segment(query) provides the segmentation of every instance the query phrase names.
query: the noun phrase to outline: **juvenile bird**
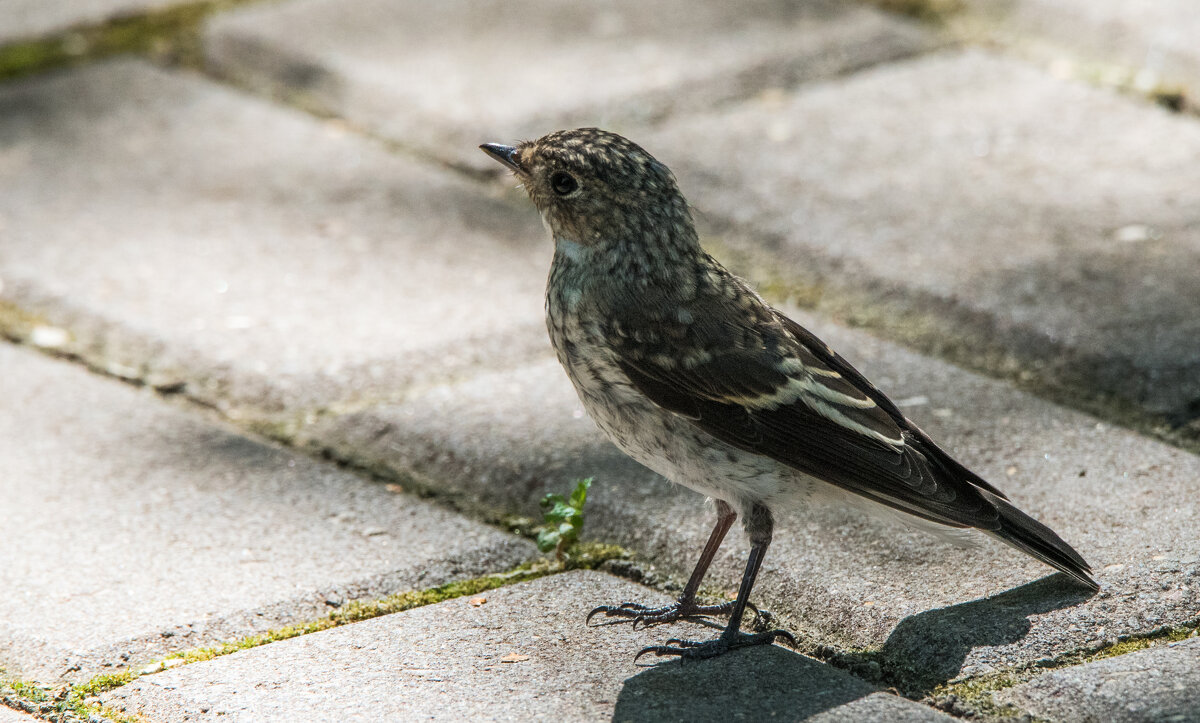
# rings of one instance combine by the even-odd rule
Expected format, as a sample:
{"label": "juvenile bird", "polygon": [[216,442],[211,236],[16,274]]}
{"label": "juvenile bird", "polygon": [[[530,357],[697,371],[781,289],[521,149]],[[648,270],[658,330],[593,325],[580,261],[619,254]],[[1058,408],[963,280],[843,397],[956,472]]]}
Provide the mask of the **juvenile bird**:
{"label": "juvenile bird", "polygon": [[[902,414],[895,404],[826,344],[770,305],[701,248],[688,205],[669,169],[636,144],[612,132],[587,128],[555,132],[515,146],[484,144],[480,148],[512,171],[538,208],[556,246],[546,292],[546,319],[551,342],[587,413],[620,449],[653,471],[716,500],[718,521],[678,601],[660,609],[627,602],[591,611],[653,624],[694,616],[729,613],[728,625],[716,640],[672,641],[639,652],[704,659],[741,647],[792,638],[785,630],[742,633],[741,623],[757,573],[772,538],[776,513],[802,506],[814,495],[851,494],[949,528],[976,528],[1056,568],[1090,589],[1098,589],[1086,561],[1054,532],[1014,507],[1002,492],[956,461]],[[695,601],[699,586],[726,533],[739,515],[752,547],[736,600],[725,605],[701,606]]]}

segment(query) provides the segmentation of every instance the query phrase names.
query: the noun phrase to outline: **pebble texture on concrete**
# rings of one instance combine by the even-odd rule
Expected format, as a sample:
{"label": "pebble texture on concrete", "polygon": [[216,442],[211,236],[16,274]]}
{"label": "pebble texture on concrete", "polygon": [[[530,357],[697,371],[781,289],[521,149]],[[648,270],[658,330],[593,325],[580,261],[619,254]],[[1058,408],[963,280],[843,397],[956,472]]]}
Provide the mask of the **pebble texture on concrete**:
{"label": "pebble texture on concrete", "polygon": [[1193,638],[1045,674],[1025,684],[993,694],[997,701],[1016,705],[1040,718],[1068,723],[1111,723],[1188,722],[1200,718],[1200,638]]}
{"label": "pebble texture on concrete", "polygon": [[19,711],[0,705],[0,723],[34,723],[40,719],[25,712]]}
{"label": "pebble texture on concrete", "polygon": [[177,4],[174,0],[72,0],[68,2],[47,2],[43,0],[0,0],[0,46],[13,42],[35,39],[40,36],[56,34],[78,26],[97,24],[118,17]]}
{"label": "pebble texture on concrete", "polygon": [[534,554],[531,544],[300,455],[253,441],[121,383],[97,377],[83,368],[8,345],[0,345],[0,530],[0,590],[0,664],[10,675],[47,682],[82,678],[136,664],[169,651],[217,642],[325,615],[331,603],[432,586],[514,566]]}
{"label": "pebble texture on concrete", "polygon": [[754,0],[735,4],[621,0],[599,4],[564,4],[546,0],[489,0],[485,2],[396,3],[389,0],[299,0],[222,14],[213,21],[206,45],[209,63],[219,74],[352,121],[412,148],[493,172],[495,166],[474,150],[479,143],[539,136],[560,127],[595,125],[618,128],[704,107],[766,88],[840,73],[930,48],[934,36],[914,25],[853,4],[819,1]]}
{"label": "pebble texture on concrete", "polygon": [[[1200,542],[1193,533],[1200,520],[1200,508],[1192,491],[1200,472],[1200,459],[1052,405],[992,381],[806,315],[796,315],[904,405],[907,413],[960,459],[1005,490],[1019,506],[1054,528],[1093,564],[1105,589],[1092,600],[1058,578],[1034,581],[1052,571],[997,542],[965,550],[902,526],[889,526],[833,505],[782,523],[758,580],[755,599],[822,643],[883,646],[885,657],[923,685],[1050,656],[1061,649],[1098,644],[1121,633],[1141,632],[1192,619],[1200,602]],[[594,476],[586,534],[626,544],[675,574],[687,576],[714,521],[694,493],[672,487],[610,446],[585,416],[555,360],[515,371],[484,375],[460,384],[436,386],[407,402],[324,419],[309,429],[310,444],[362,463],[409,471],[475,501],[531,516],[545,491],[566,491],[576,477]],[[710,574],[715,590],[735,590],[747,550],[741,535],[730,535]]]}
{"label": "pebble texture on concrete", "polygon": [[103,696],[106,704],[162,722],[222,720],[417,720],[617,720],[621,721],[712,720],[735,711],[746,720],[759,720],[786,712],[787,719],[827,723],[885,719],[904,723],[950,721],[948,717],[919,704],[882,693],[855,677],[780,647],[749,649],[681,669],[678,660],[639,669],[632,657],[641,648],[675,636],[707,638],[717,632],[693,622],[635,630],[628,624],[584,626],[584,616],[595,604],[630,599],[667,602],[667,596],[599,572],[573,572],[494,590],[476,598],[461,598],[275,644],[146,677]]}
{"label": "pebble texture on concrete", "polygon": [[884,298],[894,290],[937,318],[939,338],[961,334],[976,345],[1014,352],[1039,372],[1120,395],[1156,412],[1193,415],[1200,400],[1200,320],[1200,207],[1190,189],[1200,187],[1200,167],[1190,161],[1200,152],[1200,123],[1129,98],[1077,83],[1056,80],[1023,63],[977,51],[953,51],[895,63],[666,124],[642,138],[645,146],[678,173],[684,192],[704,217],[752,229],[758,246],[764,237],[778,239],[779,276],[807,283],[871,289]]}
{"label": "pebble texture on concrete", "polygon": [[[540,344],[542,289],[549,262],[548,244],[535,214],[481,194],[479,187],[438,168],[406,161],[340,128],[185,73],[165,72],[135,61],[121,61],[0,87],[0,321],[6,300],[34,319],[9,330],[37,344],[69,350],[112,373],[171,388],[237,413],[240,407],[261,414],[321,406],[349,398],[396,397],[411,380],[445,378],[483,364],[492,368],[529,357],[521,339]],[[37,325],[70,326],[70,332],[36,333]]]}

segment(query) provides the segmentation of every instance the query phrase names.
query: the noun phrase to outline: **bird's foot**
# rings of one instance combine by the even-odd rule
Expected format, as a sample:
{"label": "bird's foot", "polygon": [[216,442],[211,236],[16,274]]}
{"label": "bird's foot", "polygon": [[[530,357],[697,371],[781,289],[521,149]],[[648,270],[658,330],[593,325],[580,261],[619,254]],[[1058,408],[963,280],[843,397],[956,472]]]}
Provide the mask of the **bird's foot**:
{"label": "bird's foot", "polygon": [[[717,605],[699,605],[692,601],[679,601],[665,606],[654,608],[638,603],[627,602],[616,605],[606,605],[595,608],[586,616],[585,625],[595,616],[601,613],[610,618],[624,618],[632,621],[634,627],[655,625],[672,622],[682,619],[699,618],[714,615],[728,615],[733,609],[735,601]],[[756,623],[765,616],[769,619],[770,613],[760,611],[752,605],[747,605],[754,610]]]}
{"label": "bird's foot", "polygon": [[712,658],[738,648],[762,645],[771,645],[778,639],[783,639],[792,649],[798,646],[792,634],[785,630],[776,629],[754,634],[728,630],[716,639],[705,641],[694,641],[675,639],[669,639],[666,645],[645,647],[634,657],[635,662],[644,655],[652,654],[659,657],[668,656],[678,656],[682,661]]}

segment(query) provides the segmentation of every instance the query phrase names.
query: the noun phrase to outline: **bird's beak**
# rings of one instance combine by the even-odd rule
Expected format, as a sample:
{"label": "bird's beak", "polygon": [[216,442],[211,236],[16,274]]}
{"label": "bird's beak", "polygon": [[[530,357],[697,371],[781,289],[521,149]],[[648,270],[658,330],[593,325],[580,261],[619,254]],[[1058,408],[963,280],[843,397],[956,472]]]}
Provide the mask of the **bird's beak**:
{"label": "bird's beak", "polygon": [[479,146],[481,150],[513,171],[522,171],[518,163],[519,153],[517,148],[493,143],[486,143]]}

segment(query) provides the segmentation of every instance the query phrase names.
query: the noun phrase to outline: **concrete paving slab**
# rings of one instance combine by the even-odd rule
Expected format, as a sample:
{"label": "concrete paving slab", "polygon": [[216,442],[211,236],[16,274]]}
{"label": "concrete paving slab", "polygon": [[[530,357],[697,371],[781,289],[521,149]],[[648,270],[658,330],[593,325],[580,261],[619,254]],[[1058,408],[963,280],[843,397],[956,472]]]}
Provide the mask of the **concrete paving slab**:
{"label": "concrete paving slab", "polygon": [[523,339],[540,348],[542,292],[550,255],[545,233],[529,210],[488,196],[486,190],[442,169],[401,159],[343,129],[185,73],[166,72],[136,61],[119,61],[0,88],[0,317],[8,334],[79,356],[107,371],[187,394],[234,414],[302,412],[339,401],[402,395],[405,384],[529,358]]}
{"label": "concrete paving slab", "polygon": [[[1200,167],[1190,161],[1200,150],[1200,122],[1114,93],[1055,79],[1025,64],[978,51],[954,51],[874,68],[855,75],[672,122],[638,140],[676,171],[689,200],[716,226],[731,223],[747,231],[755,248],[769,248],[784,284],[796,279],[814,290],[850,288],[892,303],[898,299],[947,328],[937,331],[940,343],[1016,355],[1034,374],[1127,398],[1155,412],[1192,417],[1200,406],[1200,292],[1194,272],[1200,265],[1200,206],[1194,202]],[[909,336],[919,331],[891,321]]]}
{"label": "concrete paving slab", "polygon": [[59,33],[76,27],[99,24],[111,19],[179,4],[178,0],[73,0],[67,3],[47,2],[40,0],[0,0],[0,46],[16,41],[30,40],[43,36]]}
{"label": "concrete paving slab", "polygon": [[41,719],[30,714],[0,705],[0,723],[32,723]]}
{"label": "concrete paving slab", "polygon": [[0,347],[0,530],[0,590],[0,665],[12,676],[41,682],[86,679],[180,649],[205,645],[323,616],[343,601],[438,585],[447,581],[507,569],[535,554],[529,543],[295,453],[253,441],[219,425],[203,421],[145,392],[8,344]]}
{"label": "concrete paving slab", "polygon": [[474,150],[478,143],[537,136],[561,127],[638,124],[668,114],[694,111],[765,88],[841,73],[924,50],[938,41],[915,24],[846,2],[758,0],[736,4],[618,0],[601,4],[566,4],[545,0],[420,3],[398,3],[387,0],[299,0],[222,14],[213,20],[206,40],[210,68],[239,82],[344,118],[399,142],[472,167],[493,171],[495,165]]}
{"label": "concrete paving slab", "polygon": [[579,571],[490,591],[482,604],[463,598],[289,640],[143,678],[103,696],[106,704],[159,721],[254,720],[595,720],[643,721],[712,719],[846,721],[872,719],[879,714],[896,721],[947,721],[951,719],[921,705],[883,693],[851,675],[779,647],[744,650],[683,668],[675,661],[639,670],[632,657],[643,646],[675,635],[704,636],[714,632],[696,624],[678,624],[634,631],[628,624],[584,627],[584,615],[599,602],[625,599],[668,600],[665,596],[608,574]]}
{"label": "concrete paving slab", "polygon": [[[1200,474],[1199,458],[1039,400],[1001,384],[802,313],[795,316],[827,340],[903,405],[909,415],[964,462],[1004,489],[1019,506],[1057,530],[1095,566],[1104,591],[1089,600],[1059,576],[1039,581],[1050,569],[996,542],[968,549],[852,511],[817,508],[782,523],[759,578],[755,599],[817,642],[847,647],[880,646],[884,659],[918,689],[953,677],[1058,655],[1063,651],[1191,620],[1200,604],[1200,542],[1194,534],[1200,515],[1193,487]],[[362,464],[402,470],[477,503],[535,517],[538,499],[547,491],[567,492],[575,478],[594,475],[585,535],[630,546],[663,571],[685,578],[698,556],[714,519],[694,493],[678,489],[624,457],[603,439],[584,414],[556,362],[550,359],[514,372],[486,374],[467,382],[435,386],[405,403],[322,419],[302,442]],[[733,534],[709,573],[714,592],[732,594],[747,554],[745,540]]]}
{"label": "concrete paving slab", "polygon": [[1191,639],[1047,673],[1019,686],[993,694],[997,701],[1012,704],[1041,718],[1065,723],[1104,722],[1118,723],[1184,722],[1195,720],[1200,709],[1200,639]]}
{"label": "concrete paving slab", "polygon": [[[973,14],[1018,38],[1047,40],[1066,50],[1060,62],[1076,60],[1126,68],[1133,86],[1144,91],[1181,86],[1191,95],[1200,90],[1200,49],[1194,39],[1200,34],[1200,19],[1191,0],[1157,0],[1141,3],[1130,3],[1119,0],[1008,0],[1004,2],[989,0],[967,0]],[[1113,69],[1098,70],[1102,81]]]}

